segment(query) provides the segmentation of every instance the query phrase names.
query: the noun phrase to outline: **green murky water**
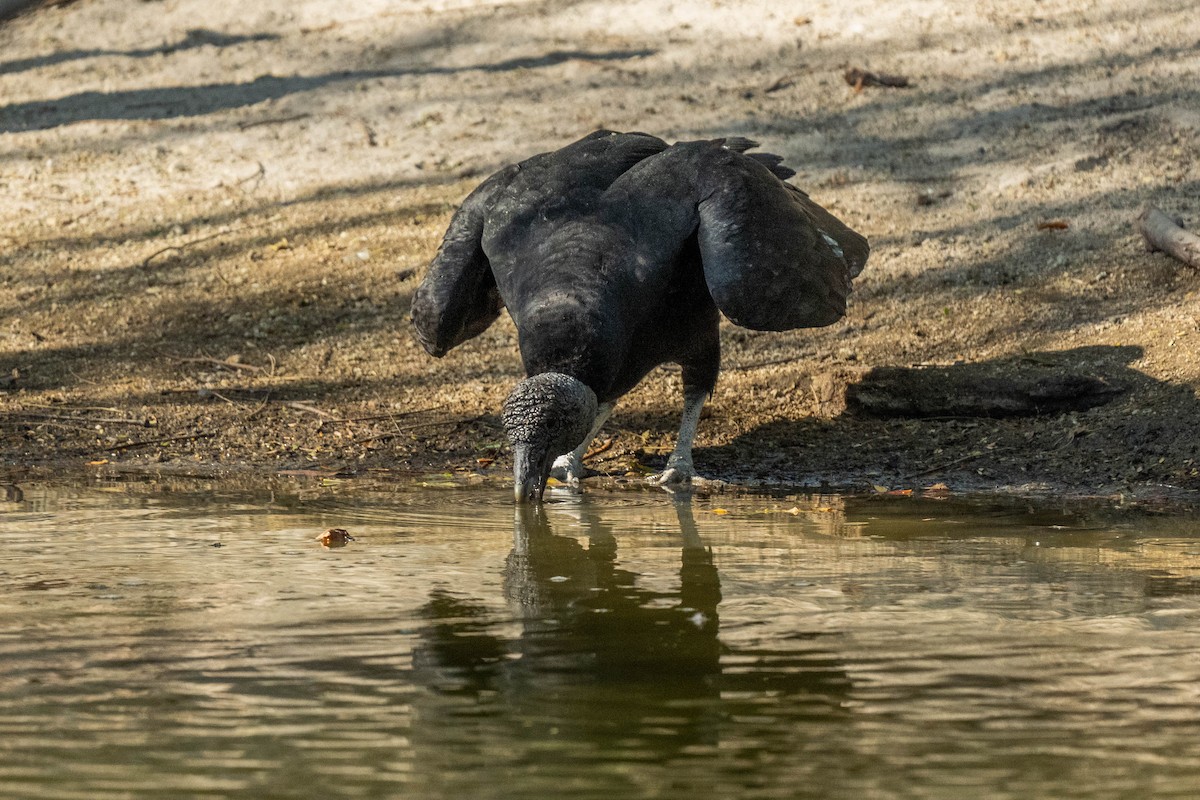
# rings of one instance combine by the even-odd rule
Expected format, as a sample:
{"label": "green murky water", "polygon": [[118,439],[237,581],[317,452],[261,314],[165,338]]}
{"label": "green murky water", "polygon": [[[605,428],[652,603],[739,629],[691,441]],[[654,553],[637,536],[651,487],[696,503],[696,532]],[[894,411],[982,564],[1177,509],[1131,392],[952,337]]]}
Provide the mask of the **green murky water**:
{"label": "green murky water", "polygon": [[[25,487],[0,507],[0,798],[744,798],[1200,797],[1200,525],[1184,519],[1113,523],[1062,513],[935,502],[807,498],[674,501],[664,493],[556,499],[544,517],[515,515],[507,490],[391,490],[334,497],[181,495],[152,490],[53,490]],[[346,527],[356,541],[331,550],[313,539],[327,527]]]}

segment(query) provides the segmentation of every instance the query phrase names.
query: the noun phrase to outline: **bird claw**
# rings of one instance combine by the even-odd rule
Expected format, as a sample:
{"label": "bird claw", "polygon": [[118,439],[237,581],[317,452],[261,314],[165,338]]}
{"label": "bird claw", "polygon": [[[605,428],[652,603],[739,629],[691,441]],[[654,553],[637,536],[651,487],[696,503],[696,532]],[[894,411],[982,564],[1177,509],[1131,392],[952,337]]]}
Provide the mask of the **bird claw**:
{"label": "bird claw", "polygon": [[584,466],[581,459],[576,458],[573,453],[558,457],[555,461],[550,472],[551,477],[572,488],[578,489],[582,480],[586,477],[590,477],[599,473]]}
{"label": "bird claw", "polygon": [[662,472],[650,476],[646,479],[649,484],[670,490],[675,487],[691,483],[693,479],[697,477],[693,468],[689,465],[669,465]]}

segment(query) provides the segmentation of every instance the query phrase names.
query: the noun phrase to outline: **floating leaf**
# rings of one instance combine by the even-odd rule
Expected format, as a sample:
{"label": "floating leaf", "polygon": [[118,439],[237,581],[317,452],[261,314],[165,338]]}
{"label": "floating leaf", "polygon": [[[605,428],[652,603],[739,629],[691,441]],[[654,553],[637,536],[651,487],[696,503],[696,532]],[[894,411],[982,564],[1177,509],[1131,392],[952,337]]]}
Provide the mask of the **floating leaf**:
{"label": "floating leaf", "polygon": [[712,513],[719,515],[725,515],[729,513],[727,509],[721,508],[716,508],[712,510]]}
{"label": "floating leaf", "polygon": [[348,542],[356,540],[345,529],[337,528],[330,528],[315,538],[326,548],[344,547]]}

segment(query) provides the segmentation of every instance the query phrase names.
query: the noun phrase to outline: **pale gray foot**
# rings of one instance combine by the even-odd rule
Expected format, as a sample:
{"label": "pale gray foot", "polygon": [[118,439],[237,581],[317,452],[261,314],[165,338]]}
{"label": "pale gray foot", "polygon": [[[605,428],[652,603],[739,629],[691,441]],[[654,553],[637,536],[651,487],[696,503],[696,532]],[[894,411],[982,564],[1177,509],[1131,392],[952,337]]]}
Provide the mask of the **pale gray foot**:
{"label": "pale gray foot", "polygon": [[666,468],[661,472],[648,477],[647,482],[653,485],[668,488],[691,483],[693,479],[698,477],[693,466],[690,456],[677,458],[675,453],[668,460]]}
{"label": "pale gray foot", "polygon": [[589,476],[588,471],[579,455],[575,451],[557,457],[551,469],[550,476],[562,483],[577,489],[582,479]]}
{"label": "pale gray foot", "polygon": [[701,413],[708,393],[704,391],[690,391],[685,393],[684,405],[677,443],[667,462],[666,468],[661,472],[647,478],[648,482],[653,485],[669,488],[689,483],[697,477],[692,460],[692,449]]}
{"label": "pale gray foot", "polygon": [[582,479],[598,473],[585,467],[582,459],[590,447],[591,443],[613,410],[614,403],[604,403],[598,407],[596,417],[591,430],[585,439],[574,451],[557,457],[551,468],[550,476],[563,483],[573,488],[578,488]]}

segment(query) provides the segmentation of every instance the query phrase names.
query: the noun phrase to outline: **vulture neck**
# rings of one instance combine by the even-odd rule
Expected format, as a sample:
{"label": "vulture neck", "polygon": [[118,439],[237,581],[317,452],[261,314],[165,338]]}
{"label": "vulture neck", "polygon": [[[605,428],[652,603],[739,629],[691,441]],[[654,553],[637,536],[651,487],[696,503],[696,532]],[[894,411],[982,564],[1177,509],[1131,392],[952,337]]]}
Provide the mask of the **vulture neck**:
{"label": "vulture neck", "polygon": [[601,396],[614,379],[628,345],[623,331],[628,330],[619,304],[608,302],[595,302],[585,295],[593,293],[583,287],[575,297],[550,298],[538,304],[521,315],[518,322],[521,354],[527,374],[553,372],[565,374],[577,379]]}

